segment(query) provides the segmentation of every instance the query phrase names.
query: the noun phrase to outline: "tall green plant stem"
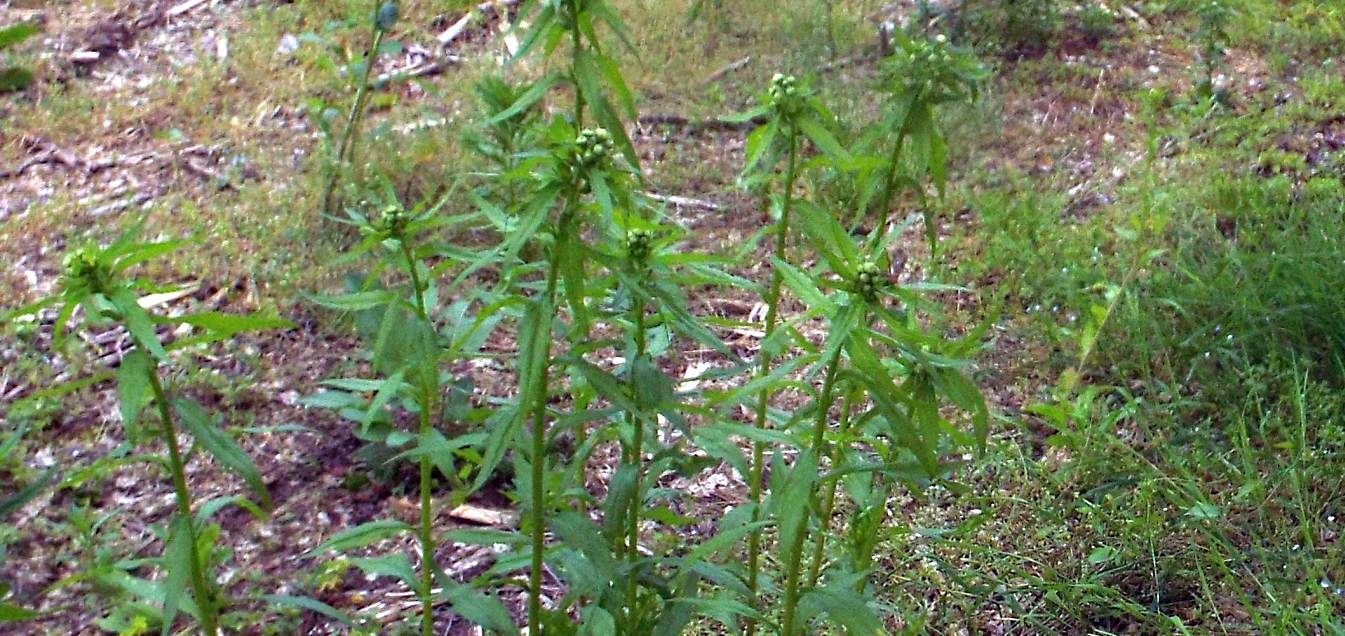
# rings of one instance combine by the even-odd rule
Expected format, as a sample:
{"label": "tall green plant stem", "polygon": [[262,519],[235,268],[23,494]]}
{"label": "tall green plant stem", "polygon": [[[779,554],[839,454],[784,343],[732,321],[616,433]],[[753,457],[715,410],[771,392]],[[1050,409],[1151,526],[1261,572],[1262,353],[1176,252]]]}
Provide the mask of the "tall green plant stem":
{"label": "tall green plant stem", "polygon": [[[830,532],[839,480],[831,480],[821,508],[820,527],[815,543],[807,581],[807,587],[814,587],[818,582],[823,561],[827,537]],[[849,428],[850,415],[855,395],[853,391],[848,391],[843,400],[837,429],[843,437]],[[827,447],[826,455],[834,469],[838,460],[835,443]]]}
{"label": "tall green plant stem", "polygon": [[900,164],[900,159],[905,140],[909,132],[909,124],[911,113],[919,99],[918,96],[910,99],[906,106],[906,111],[891,150],[888,162],[887,172],[884,181],[879,210],[880,222],[876,225],[870,238],[868,248],[871,253],[880,243],[890,219],[890,205],[896,189],[895,184]]}
{"label": "tall green plant stem", "polygon": [[[776,239],[773,255],[782,261],[785,257],[792,207],[793,192],[797,175],[798,131],[791,126],[789,135],[787,164],[780,218],[775,227]],[[777,326],[779,303],[783,282],[783,274],[773,267],[772,278],[766,299],[767,309],[757,374],[758,378],[769,375],[772,358],[767,352],[766,346]],[[754,505],[752,521],[757,521],[760,515],[759,506],[761,499],[764,453],[764,442],[754,439],[749,480],[750,497]],[[749,539],[748,567],[749,573],[748,586],[754,601],[758,590],[759,565],[759,554],[761,546],[761,530],[754,530]],[[756,429],[765,429],[767,420],[767,411],[773,388],[767,386],[759,393],[754,423]],[[756,622],[749,620],[746,626],[746,632],[749,636],[756,632]]]}
{"label": "tall green plant stem", "polygon": [[351,149],[351,142],[361,120],[368,91],[369,81],[377,53],[385,34],[382,29],[375,29],[374,37],[366,59],[354,101],[348,114],[345,130],[338,145],[332,172],[324,189],[323,200],[323,212],[330,213],[336,184],[340,176],[341,169],[345,163],[346,154]]}
{"label": "tall green plant stem", "polygon": [[[433,534],[432,467],[429,456],[422,453],[419,462],[419,491],[420,517],[419,538],[421,546],[421,591],[422,615],[421,628],[422,636],[433,636],[433,606],[431,597],[433,585],[435,542]],[[419,428],[420,439],[425,441],[431,429],[431,412],[434,408],[437,396],[434,387],[437,380],[437,365],[432,365],[424,371],[430,376],[424,380],[420,409]],[[411,249],[403,238],[399,240],[402,255],[406,262],[413,289],[414,305],[418,317],[428,328],[430,324],[417,264]]]}
{"label": "tall green plant stem", "polygon": [[[796,528],[793,538],[786,574],[785,595],[781,632],[783,636],[794,636],[796,610],[799,598],[799,581],[802,569],[804,543],[807,535],[805,531],[808,523],[808,516],[805,512],[793,521]],[[820,457],[824,449],[828,420],[836,378],[840,365],[840,349],[838,348],[827,364],[822,390],[819,397],[811,447],[811,451]]]}
{"label": "tall green plant stem", "polygon": [[193,503],[185,476],[184,464],[177,440],[177,432],[164,389],[158,375],[156,365],[152,363],[147,372],[148,378],[163,426],[162,433],[169,452],[169,465],[175,492],[178,514],[184,518],[189,545],[191,586],[200,615],[200,621],[203,632],[209,636],[218,634],[218,611],[208,585],[199,552],[196,529],[192,514]]}
{"label": "tall green plant stem", "polygon": [[[633,495],[628,516],[627,541],[627,558],[632,567],[638,558],[639,532],[639,524],[642,505],[641,489],[644,424],[640,413],[631,413],[627,415],[633,428],[632,433],[631,453],[628,459],[634,471]],[[645,303],[643,298],[635,298],[631,312],[634,326],[635,356],[629,371],[629,382],[633,397],[638,395],[634,362],[642,359],[646,350],[645,317]],[[627,606],[628,618],[633,617],[636,605],[638,590],[638,580],[634,575],[628,579],[627,596]],[[635,405],[643,410],[644,406],[637,401]],[[634,627],[633,619],[629,626]]]}
{"label": "tall green plant stem", "polygon": [[547,310],[542,317],[544,364],[533,395],[531,454],[531,505],[533,517],[531,531],[531,569],[529,575],[528,618],[529,634],[541,634],[541,590],[544,565],[545,535],[545,522],[547,499],[544,485],[545,475],[545,451],[546,407],[549,394],[552,313],[550,309],[556,302],[561,249],[560,242],[568,240],[570,220],[577,193],[572,186],[558,221],[555,245],[549,257],[545,297]]}

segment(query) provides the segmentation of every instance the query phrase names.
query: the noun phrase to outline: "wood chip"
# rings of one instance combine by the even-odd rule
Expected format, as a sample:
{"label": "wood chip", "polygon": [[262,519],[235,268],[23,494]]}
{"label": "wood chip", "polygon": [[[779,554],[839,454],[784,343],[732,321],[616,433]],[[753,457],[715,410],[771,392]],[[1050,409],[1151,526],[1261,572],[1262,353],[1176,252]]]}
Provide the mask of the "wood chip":
{"label": "wood chip", "polygon": [[505,527],[514,525],[513,514],[507,511],[502,511],[475,506],[471,504],[463,504],[451,510],[447,513],[452,517],[462,520],[483,525]]}

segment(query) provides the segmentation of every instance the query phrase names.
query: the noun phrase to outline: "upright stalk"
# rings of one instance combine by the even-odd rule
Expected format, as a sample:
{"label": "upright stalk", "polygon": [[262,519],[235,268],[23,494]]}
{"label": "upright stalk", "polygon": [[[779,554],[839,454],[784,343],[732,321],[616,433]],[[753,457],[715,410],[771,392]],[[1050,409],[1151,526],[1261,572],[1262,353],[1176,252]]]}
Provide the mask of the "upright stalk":
{"label": "upright stalk", "polygon": [[[796,527],[786,572],[785,595],[781,632],[783,636],[793,636],[796,632],[794,624],[799,597],[799,581],[802,569],[802,556],[808,520],[808,514],[802,514],[795,522]],[[829,414],[836,377],[840,366],[840,350],[828,361],[822,391],[819,397],[811,447],[812,451],[820,456],[824,446]]]}
{"label": "upright stalk", "polygon": [[[827,539],[831,526],[838,486],[838,480],[831,480],[821,509],[820,526],[817,538],[815,542],[807,583],[808,588],[814,587],[819,579]],[[853,400],[855,395],[853,391],[848,391],[842,403],[838,430],[843,436],[848,429]],[[837,458],[835,451],[836,446],[832,444],[827,447],[827,457],[834,470]]]}
{"label": "upright stalk", "polygon": [[[791,127],[789,133],[787,166],[780,220],[776,224],[776,241],[773,254],[778,259],[783,260],[785,256],[792,206],[793,191],[797,174],[798,132]],[[781,272],[773,266],[771,283],[766,300],[767,310],[756,378],[761,378],[769,374],[772,360],[766,351],[766,345],[777,327],[779,303],[783,280]],[[764,453],[764,442],[754,439],[752,451],[752,461],[749,485],[750,497],[754,505],[752,521],[757,521],[760,515],[759,506],[761,499]],[[759,554],[761,546],[761,530],[753,530],[749,540],[748,565],[749,574],[748,585],[754,601],[758,590],[759,565]],[[772,387],[766,385],[758,396],[754,425],[758,429],[765,429]],[[749,619],[745,629],[748,636],[756,632],[756,622]]]}
{"label": "upright stalk", "polygon": [[355,98],[348,115],[345,129],[338,145],[334,165],[323,194],[323,212],[331,213],[334,191],[354,134],[358,128],[368,90],[369,80],[377,53],[385,34],[384,30],[376,27],[374,38],[367,55]]}
{"label": "upright stalk", "polygon": [[907,111],[898,130],[897,137],[892,147],[888,162],[888,170],[884,181],[879,210],[879,222],[875,227],[869,241],[868,250],[870,253],[877,247],[886,231],[886,227],[889,221],[891,201],[895,193],[895,184],[900,162],[901,153],[905,139],[909,132],[910,115],[919,97],[910,100],[906,107]]}
{"label": "upright stalk", "polygon": [[155,366],[152,362],[147,375],[162,422],[164,440],[168,448],[170,469],[175,492],[178,514],[184,518],[189,545],[191,586],[200,615],[201,629],[209,636],[218,634],[218,612],[204,572],[199,552],[196,529],[192,514],[193,503],[186,481],[183,461],[177,440],[177,432],[166,396]]}
{"label": "upright stalk", "polygon": [[[421,546],[421,591],[422,615],[421,630],[422,636],[433,636],[433,610],[432,597],[435,544],[433,533],[432,465],[428,454],[422,454],[419,463],[419,497],[420,517],[419,538]],[[406,262],[413,289],[414,305],[418,317],[428,328],[429,320],[416,260],[404,237],[399,240],[402,255]],[[421,440],[426,439],[432,427],[430,414],[435,405],[436,396],[431,383],[437,381],[437,365],[425,370],[431,376],[426,380],[420,406],[419,433]]]}
{"label": "upright stalk", "polygon": [[[551,329],[552,313],[547,313],[543,318],[541,327],[544,331],[543,358],[547,361],[544,365],[533,396],[531,459],[531,505],[533,516],[531,532],[531,569],[529,575],[528,618],[529,634],[540,635],[541,599],[541,590],[544,565],[546,496],[544,484],[546,443],[545,438],[551,347]],[[557,294],[560,246],[556,245],[549,257],[546,292],[547,308],[554,306]],[[565,203],[558,222],[556,237],[557,242],[567,240],[571,215],[576,193],[572,190]]]}
{"label": "upright stalk", "polygon": [[[630,413],[627,418],[633,427],[631,450],[629,460],[634,470],[633,496],[631,500],[628,516],[627,541],[627,560],[633,566],[638,558],[639,525],[642,502],[641,492],[644,425],[639,413]],[[645,320],[645,303],[643,298],[636,298],[633,303],[632,311],[636,360],[642,359],[646,349]],[[628,618],[634,615],[638,592],[638,582],[636,576],[629,576],[627,591],[627,608]],[[633,395],[638,395],[633,360],[628,378]],[[638,402],[637,407],[644,408]]]}

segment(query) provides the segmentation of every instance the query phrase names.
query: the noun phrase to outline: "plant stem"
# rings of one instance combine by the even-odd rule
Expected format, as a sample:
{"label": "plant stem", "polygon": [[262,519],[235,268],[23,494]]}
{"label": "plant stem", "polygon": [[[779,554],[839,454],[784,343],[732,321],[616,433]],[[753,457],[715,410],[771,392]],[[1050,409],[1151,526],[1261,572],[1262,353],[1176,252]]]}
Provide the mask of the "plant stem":
{"label": "plant stem", "polygon": [[152,362],[147,374],[163,425],[163,438],[168,448],[170,468],[178,511],[185,519],[190,549],[190,571],[192,590],[199,610],[201,627],[206,635],[215,636],[218,632],[217,609],[206,578],[199,553],[195,523],[192,516],[193,503],[186,481],[183,461],[177,440],[177,433],[168,402],[155,365]]}
{"label": "plant stem", "polygon": [[[790,559],[787,565],[782,626],[782,636],[793,636],[796,632],[794,625],[796,610],[799,598],[799,580],[802,568],[802,556],[808,520],[808,514],[800,515],[795,522],[796,528],[790,552]],[[840,365],[840,348],[827,363],[827,368],[818,402],[812,442],[810,450],[820,457],[825,443],[825,435],[835,382]]]}
{"label": "plant stem", "polygon": [[[775,227],[776,238],[774,257],[783,260],[785,256],[797,169],[798,133],[791,127],[788,140],[789,146],[781,216]],[[779,303],[783,280],[781,272],[773,266],[771,283],[766,300],[768,306],[759,358],[758,378],[768,375],[772,361],[771,356],[767,354],[766,346],[777,326]],[[750,497],[754,505],[751,521],[756,522],[760,515],[759,506],[761,498],[764,452],[764,442],[753,440],[751,473],[749,480]],[[748,585],[754,603],[758,588],[759,566],[759,554],[761,546],[761,530],[753,530],[749,540],[748,567],[749,574]],[[767,421],[767,411],[772,393],[771,387],[767,386],[759,394],[754,423],[756,429],[765,429]],[[757,630],[755,621],[749,619],[746,625],[746,634],[751,635]]]}
{"label": "plant stem", "polygon": [[347,123],[341,140],[338,145],[333,167],[323,194],[323,212],[330,214],[334,202],[333,198],[335,187],[353,136],[359,125],[368,89],[370,75],[385,32],[377,28],[368,53],[354,101],[348,114]]}
{"label": "plant stem", "polygon": [[542,576],[544,567],[546,494],[544,485],[545,475],[545,452],[546,406],[549,394],[549,372],[550,368],[552,309],[556,300],[560,263],[561,241],[568,240],[570,218],[576,193],[572,190],[565,203],[559,219],[556,237],[557,242],[549,258],[545,296],[546,304],[541,327],[544,331],[543,357],[547,362],[543,367],[534,392],[531,450],[531,507],[533,515],[531,533],[531,569],[529,575],[528,620],[529,634],[540,634]]}
{"label": "plant stem", "polygon": [[888,170],[884,181],[879,210],[879,222],[874,228],[868,244],[870,253],[880,244],[881,238],[886,231],[886,227],[890,219],[890,205],[896,189],[895,184],[900,163],[901,152],[905,139],[909,132],[910,115],[918,100],[918,96],[909,100],[906,107],[906,113],[898,130],[896,139],[893,145],[888,162]]}
{"label": "plant stem", "polygon": [[[633,493],[628,518],[627,558],[632,567],[632,574],[629,578],[627,592],[627,610],[629,622],[628,628],[634,628],[634,615],[638,592],[638,580],[633,574],[633,565],[638,560],[639,526],[640,514],[643,503],[641,493],[644,423],[637,413],[628,413],[628,420],[633,428],[631,450],[628,460],[634,471]],[[632,397],[640,409],[645,408],[635,396],[639,393],[637,389],[634,362],[642,359],[646,349],[645,324],[645,303],[643,297],[636,297],[633,302],[632,313],[634,328],[635,356],[628,371]]]}
{"label": "plant stem", "polygon": [[[814,587],[819,579],[827,537],[830,531],[836,496],[839,483],[839,479],[830,481],[821,512],[819,533],[815,542],[813,554],[808,577],[807,587]],[[848,430],[851,410],[855,392],[851,391],[846,393],[842,404],[838,429],[843,435]],[[837,459],[835,451],[836,447],[834,444],[828,447],[826,455],[834,469]]]}
{"label": "plant stem", "polygon": [[[433,607],[431,595],[435,565],[435,542],[433,534],[432,465],[428,454],[422,454],[419,461],[419,497],[420,517],[419,538],[421,546],[421,588],[422,617],[421,628],[422,636],[433,636]],[[417,264],[413,252],[403,236],[399,241],[402,255],[405,260],[413,289],[414,306],[419,319],[430,329],[430,324]],[[431,364],[424,379],[423,393],[420,406],[419,433],[421,441],[426,439],[432,427],[430,415],[435,406],[436,398],[434,387],[437,382],[437,365]]]}

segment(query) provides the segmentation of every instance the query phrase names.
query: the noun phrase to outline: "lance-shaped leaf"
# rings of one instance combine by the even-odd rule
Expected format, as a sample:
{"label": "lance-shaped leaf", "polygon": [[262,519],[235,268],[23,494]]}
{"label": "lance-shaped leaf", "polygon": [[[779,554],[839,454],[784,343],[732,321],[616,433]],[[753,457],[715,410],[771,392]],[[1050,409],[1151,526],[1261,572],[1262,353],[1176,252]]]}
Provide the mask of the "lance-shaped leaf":
{"label": "lance-shaped leaf", "polygon": [[241,477],[260,499],[264,507],[270,508],[271,501],[260,473],[243,449],[226,433],[216,426],[209,416],[194,402],[186,399],[173,400],[174,409],[185,427],[193,436],[198,444],[202,446],[222,465]]}

